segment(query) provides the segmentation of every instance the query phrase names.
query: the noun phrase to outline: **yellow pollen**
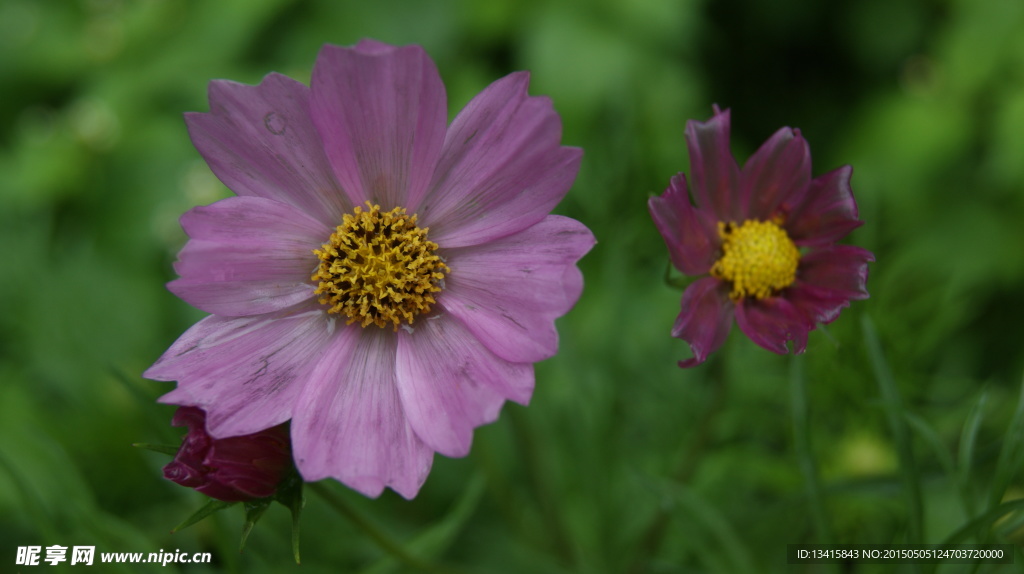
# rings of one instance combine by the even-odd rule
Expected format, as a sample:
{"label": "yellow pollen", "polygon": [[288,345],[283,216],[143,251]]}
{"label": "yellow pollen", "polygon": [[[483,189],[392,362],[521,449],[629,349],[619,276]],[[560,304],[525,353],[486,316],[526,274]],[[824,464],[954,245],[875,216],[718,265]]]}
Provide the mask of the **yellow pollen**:
{"label": "yellow pollen", "polygon": [[397,331],[401,324],[412,324],[416,316],[429,312],[435,301],[433,294],[441,291],[445,274],[451,270],[435,252],[439,245],[426,239],[428,229],[416,226],[417,215],[407,216],[404,208],[398,207],[383,213],[380,206],[367,202],[368,211],[357,205],[352,214],[345,214],[342,222],[321,249],[313,250],[321,261],[311,279],[319,285],[315,291],[321,304],[329,306],[328,312],[348,316],[347,325],[358,321],[364,328],[372,324],[382,328],[390,324]]}
{"label": "yellow pollen", "polygon": [[800,252],[784,230],[776,222],[748,220],[739,225],[723,222],[718,222],[718,232],[723,241],[721,258],[712,265],[710,273],[714,277],[731,282],[732,286],[730,297],[735,301],[747,296],[761,299],[774,295],[794,282],[800,256]]}

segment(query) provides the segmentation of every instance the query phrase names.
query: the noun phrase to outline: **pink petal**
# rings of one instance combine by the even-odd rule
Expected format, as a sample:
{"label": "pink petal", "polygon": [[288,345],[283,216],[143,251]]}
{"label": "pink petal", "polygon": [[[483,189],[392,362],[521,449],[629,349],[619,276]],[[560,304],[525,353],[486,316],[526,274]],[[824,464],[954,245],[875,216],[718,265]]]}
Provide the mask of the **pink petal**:
{"label": "pink petal", "polygon": [[333,340],[313,372],[298,401],[291,429],[296,464],[305,481],[310,482],[331,477],[370,497],[378,497],[386,485],[408,499],[415,496],[426,479],[432,464],[433,453],[416,434],[406,417],[399,394],[396,373],[396,335],[389,329],[345,327],[346,334]]}
{"label": "pink petal", "polygon": [[207,431],[216,438],[249,434],[280,424],[292,417],[294,406],[312,368],[320,358],[329,338],[328,320],[320,309],[302,307],[275,314],[237,318],[209,316],[187,330],[143,376],[160,381],[178,380],[178,387],[159,399],[164,403],[201,407],[207,412]]}
{"label": "pink petal", "polygon": [[694,199],[698,208],[709,209],[717,216],[718,220],[739,222],[745,219],[741,209],[739,191],[739,169],[729,147],[730,141],[730,110],[721,112],[715,106],[715,114],[708,122],[687,121],[686,136],[690,159],[694,192]]}
{"label": "pink petal", "polygon": [[532,364],[508,362],[496,356],[486,348],[455,319],[443,313],[417,323],[413,333],[398,332],[398,389],[406,415],[417,434],[429,447],[447,456],[460,457],[469,453],[474,427],[495,421],[506,397],[527,403],[534,384]]}
{"label": "pink petal", "polygon": [[710,354],[715,351],[724,343],[732,325],[734,304],[729,298],[727,287],[715,278],[707,277],[693,283],[684,291],[681,303],[681,311],[673,327],[672,336],[686,341],[694,354],[693,358],[678,362],[680,367],[686,368],[702,364]]}
{"label": "pink petal", "polygon": [[703,275],[708,273],[715,260],[717,250],[721,243],[713,215],[704,210],[697,209],[691,204],[687,191],[686,179],[681,173],[672,178],[670,187],[659,197],[651,197],[648,203],[649,211],[668,248],[674,267],[686,275]]}
{"label": "pink petal", "polygon": [[781,354],[788,354],[787,341],[792,341],[794,353],[798,354],[804,352],[806,348],[808,333],[814,326],[801,311],[783,297],[770,297],[763,299],[744,298],[736,307],[736,320],[739,327],[753,342],[766,349]]}
{"label": "pink petal", "polygon": [[443,154],[432,181],[429,194],[418,213],[423,224],[430,226],[430,239],[447,248],[479,244],[525,229],[543,219],[568,191],[576,176],[582,155],[581,149],[560,146],[561,123],[548,98],[527,96],[528,72],[518,72],[494,82],[474,98],[455,118],[445,139]]}
{"label": "pink petal", "polygon": [[168,288],[191,305],[210,313],[231,316],[257,315],[283,309],[312,297],[314,288],[309,278],[318,263],[312,251],[328,238],[331,232],[326,226],[290,205],[259,197],[232,197],[207,206],[196,207],[182,216],[181,223],[190,239],[180,253],[175,268],[181,278],[169,283]]}
{"label": "pink petal", "polygon": [[436,67],[420,46],[396,47],[365,40],[354,48],[326,45],[319,53],[311,79],[311,105],[314,122],[320,134],[335,175],[353,204],[359,205],[368,200],[381,205],[386,211],[399,205],[415,211],[425,193],[440,154],[447,120],[446,93]]}
{"label": "pink petal", "polygon": [[557,350],[558,340],[554,320],[568,312],[578,299],[582,288],[582,276],[574,265],[596,242],[589,230],[577,221],[559,216],[548,216],[539,223],[525,230],[493,242],[469,248],[446,250],[451,273],[447,276],[445,289],[438,298],[439,304],[457,318],[489,349],[503,359],[514,362],[534,362],[553,356]]}
{"label": "pink petal", "polygon": [[786,220],[786,229],[790,236],[798,246],[813,247],[827,246],[844,237],[851,231],[862,224],[858,219],[858,210],[850,184],[852,170],[851,166],[844,166],[811,180],[806,193],[791,211]]}
{"label": "pink petal", "polygon": [[185,117],[193,143],[222,182],[239,196],[257,196],[277,200],[294,206],[332,227],[341,221],[341,214],[350,211],[351,204],[341,191],[325,155],[322,142],[310,119],[309,88],[296,81],[276,73],[266,76],[258,86],[250,86],[223,80],[212,81],[209,86],[210,113],[188,113]]}
{"label": "pink petal", "polygon": [[824,291],[832,297],[854,300],[861,300],[869,297],[866,287],[868,272],[868,263],[875,260],[872,253],[862,248],[848,245],[834,245],[827,248],[814,251],[802,256],[797,274],[798,281]]}
{"label": "pink petal", "polygon": [[775,214],[778,207],[788,199],[802,195],[810,181],[811,163],[809,147],[799,131],[783,127],[770,137],[749,159],[744,166],[740,175],[740,197],[744,219],[770,220]]}

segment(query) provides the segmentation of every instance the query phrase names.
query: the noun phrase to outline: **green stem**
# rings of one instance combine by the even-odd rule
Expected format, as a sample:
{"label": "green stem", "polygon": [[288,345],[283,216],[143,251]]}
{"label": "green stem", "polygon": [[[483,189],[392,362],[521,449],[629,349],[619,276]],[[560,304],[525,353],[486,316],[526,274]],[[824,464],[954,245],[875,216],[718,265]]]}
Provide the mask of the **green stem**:
{"label": "green stem", "polygon": [[[724,406],[727,389],[722,360],[718,357],[713,357],[708,365],[710,383],[713,387],[713,397],[697,426],[696,433],[681,457],[673,475],[673,483],[684,486],[690,480],[697,469],[703,454],[711,440],[713,422]],[[629,570],[630,574],[638,574],[649,571],[649,561],[657,555],[667,531],[674,508],[670,506],[661,506],[641,539],[632,564]]]}
{"label": "green stem", "polygon": [[512,408],[507,411],[511,422],[522,458],[527,470],[528,477],[550,535],[553,544],[563,565],[572,566],[575,561],[573,545],[559,508],[553,486],[548,479],[540,455],[542,447],[519,409]]}
{"label": "green stem", "polygon": [[818,542],[824,544],[831,544],[833,539],[825,508],[825,501],[811,444],[806,380],[803,373],[803,361],[801,356],[794,356],[791,363],[791,395],[794,441],[800,469],[804,477],[807,497],[813,519]]}
{"label": "green stem", "polygon": [[433,574],[461,574],[459,571],[428,562],[409,553],[403,546],[365,516],[348,503],[345,499],[320,482],[307,483],[307,487],[312,490],[340,514],[346,518],[376,543],[380,548],[406,566],[416,570]]}
{"label": "green stem", "polygon": [[908,543],[924,543],[924,515],[922,495],[920,484],[920,476],[913,453],[909,429],[905,418],[903,404],[891,372],[888,366],[872,321],[865,315],[861,320],[868,354],[882,395],[883,405],[896,446],[900,463],[901,475],[908,506]]}

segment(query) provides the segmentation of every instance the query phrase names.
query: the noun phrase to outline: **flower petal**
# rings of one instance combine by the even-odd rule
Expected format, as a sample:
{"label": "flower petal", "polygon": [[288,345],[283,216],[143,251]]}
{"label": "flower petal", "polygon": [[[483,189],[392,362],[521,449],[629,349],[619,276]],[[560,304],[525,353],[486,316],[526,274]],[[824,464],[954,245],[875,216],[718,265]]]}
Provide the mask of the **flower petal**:
{"label": "flower petal", "polygon": [[827,248],[813,251],[801,257],[797,275],[798,281],[826,291],[829,296],[855,300],[867,299],[869,295],[866,288],[868,273],[868,263],[876,260],[871,252],[859,247],[847,245],[834,245]]}
{"label": "flower petal", "polygon": [[723,344],[732,326],[734,303],[728,298],[728,288],[717,279],[707,276],[689,285],[683,294],[681,302],[681,312],[678,316],[672,330],[672,336],[686,341],[694,354],[693,358],[678,362],[680,367],[686,368],[698,365],[704,362],[708,356]]}
{"label": "flower petal", "polygon": [[670,186],[660,197],[651,197],[648,203],[649,211],[655,224],[666,244],[674,267],[685,274],[695,276],[707,274],[715,261],[716,250],[720,247],[721,241],[718,235],[716,222],[712,214],[705,210],[696,209],[690,202],[685,176],[678,174],[672,178]]}
{"label": "flower petal", "polygon": [[413,333],[402,331],[398,333],[397,375],[399,392],[406,415],[417,434],[429,447],[446,456],[460,457],[469,453],[474,428],[496,420],[506,397],[528,402],[534,383],[532,363],[510,363],[496,356],[485,347],[455,319],[445,314],[440,314],[418,323]]}
{"label": "flower petal", "polygon": [[746,298],[736,305],[736,320],[739,327],[753,342],[766,349],[781,354],[788,354],[787,341],[792,341],[794,353],[798,354],[804,352],[806,348],[808,333],[814,326],[801,311],[783,297],[778,296],[761,299]]}
{"label": "flower petal", "polygon": [[473,247],[445,251],[451,272],[446,278],[445,289],[438,298],[439,304],[455,316],[489,349],[503,359],[514,362],[534,362],[554,356],[559,340],[553,321],[570,310],[581,294],[582,278],[575,264],[596,243],[592,233],[581,223],[562,216],[548,216],[539,223],[525,230],[493,242]]}
{"label": "flower petal", "polygon": [[323,359],[314,370],[298,401],[291,427],[296,465],[306,482],[332,477],[369,497],[378,497],[387,485],[407,499],[415,496],[426,479],[432,464],[433,453],[414,432],[404,412],[399,394],[396,373],[396,335],[389,330],[351,326],[344,329],[348,335],[334,338]]}
{"label": "flower petal", "polygon": [[776,213],[777,208],[788,199],[801,196],[804,192],[811,178],[811,160],[809,148],[799,131],[786,127],[779,130],[768,139],[749,159],[744,166],[740,175],[740,197],[743,219],[770,220]]}
{"label": "flower petal", "polygon": [[493,83],[474,98],[455,118],[445,138],[443,153],[430,187],[430,193],[418,213],[423,224],[430,226],[431,239],[446,248],[479,244],[525,229],[543,219],[564,196],[576,178],[583,150],[561,146],[561,122],[548,97],[531,97],[527,95],[529,73],[517,72]]}
{"label": "flower petal", "polygon": [[320,134],[335,175],[353,204],[358,205],[368,200],[380,204],[386,211],[399,205],[414,213],[429,184],[444,140],[447,117],[446,92],[435,65],[420,46],[395,47],[371,41],[364,41],[353,48],[326,45],[319,53],[311,78],[311,107],[313,120]]}
{"label": "flower petal", "polygon": [[208,316],[186,331],[143,376],[150,379],[165,381],[178,380],[178,387],[158,400],[164,403],[200,407],[207,412],[207,431],[216,438],[249,434],[283,423],[293,416],[293,408],[311,370],[319,359],[329,338],[328,320],[319,308],[300,307],[274,314],[239,318]]}
{"label": "flower petal", "polygon": [[789,235],[799,247],[822,247],[834,243],[862,224],[858,219],[858,210],[850,184],[852,167],[847,165],[820,176],[811,181],[805,195],[796,204],[787,217],[785,226]]}
{"label": "flower petal", "polygon": [[835,320],[839,315],[842,309],[849,306],[849,298],[833,296],[828,290],[822,289],[806,284],[798,282],[786,290],[785,297],[796,308],[813,324],[826,324]]}
{"label": "flower petal", "polygon": [[337,225],[343,213],[350,211],[352,204],[346,199],[334,177],[320,138],[310,119],[309,107],[309,88],[285,76],[276,73],[267,75],[259,85],[251,86],[223,80],[212,81],[209,86],[210,113],[186,113],[185,118],[192,141],[219,179],[237,195],[263,197],[291,204],[328,225]]}
{"label": "flower petal", "polygon": [[689,152],[695,201],[698,208],[709,209],[716,215],[718,220],[739,222],[745,219],[741,210],[739,191],[739,169],[730,150],[730,110],[720,112],[716,105],[714,116],[706,122],[687,121],[686,138]]}
{"label": "flower petal", "polygon": [[214,314],[230,316],[256,315],[280,310],[311,298],[315,289],[309,276],[318,263],[313,251],[331,234],[328,227],[290,205],[259,197],[231,197],[207,206],[196,207],[181,217],[181,224],[191,239],[179,254],[175,269],[181,277],[167,285],[171,291],[195,307]]}

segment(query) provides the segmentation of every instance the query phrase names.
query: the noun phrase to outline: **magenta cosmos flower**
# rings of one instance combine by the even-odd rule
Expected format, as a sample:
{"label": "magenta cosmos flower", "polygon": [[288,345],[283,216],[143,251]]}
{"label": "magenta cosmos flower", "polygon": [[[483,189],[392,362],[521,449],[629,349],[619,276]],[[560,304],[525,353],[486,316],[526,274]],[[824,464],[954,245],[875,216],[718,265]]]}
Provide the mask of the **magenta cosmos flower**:
{"label": "magenta cosmos flower", "polygon": [[172,426],[186,426],[188,431],[173,461],[163,468],[165,478],[186,487],[190,487],[213,498],[225,501],[248,501],[273,495],[292,464],[292,458],[287,427],[281,425],[252,434],[219,439],[212,438],[205,430],[205,414],[201,409],[193,407],[180,407],[172,419]]}
{"label": "magenta cosmos flower", "polygon": [[560,145],[561,123],[548,98],[527,96],[528,74],[520,71],[498,80],[474,98],[448,127],[446,93],[434,63],[419,46],[396,47],[365,39],[352,49],[326,45],[318,56],[309,87],[278,74],[269,74],[257,87],[216,80],[209,85],[210,112],[186,114],[191,139],[216,175],[238,195],[185,213],[181,223],[190,238],[174,267],[180,276],[168,288],[189,303],[212,314],[184,333],[144,376],[179,383],[161,402],[202,407],[207,413],[207,430],[215,438],[249,434],[290,420],[295,463],[306,482],[332,477],[369,496],[378,496],[386,485],[409,499],[417,494],[431,467],[434,451],[454,458],[468,453],[474,427],[494,421],[506,398],[526,405],[534,389],[533,363],[552,356],[558,348],[554,319],[568,312],[582,292],[582,276],[575,264],[595,243],[592,233],[578,221],[548,214],[573,184],[583,151]]}
{"label": "magenta cosmos flower", "polygon": [[695,357],[680,362],[681,368],[700,364],[724,343],[734,319],[742,331],[760,347],[785,355],[788,341],[796,354],[805,351],[808,334],[819,323],[831,323],[851,300],[866,299],[867,264],[875,257],[866,249],[834,243],[861,224],[850,185],[851,167],[847,165],[812,180],[810,151],[799,130],[780,128],[740,169],[730,151],[730,114],[715,107],[714,116],[707,122],[688,121],[686,131],[693,181],[693,204],[689,194],[685,176],[677,174],[663,195],[649,199],[649,211],[668,247],[672,263],[682,273],[693,276],[708,275],[690,284],[683,294],[680,312],[671,334],[688,342]]}

